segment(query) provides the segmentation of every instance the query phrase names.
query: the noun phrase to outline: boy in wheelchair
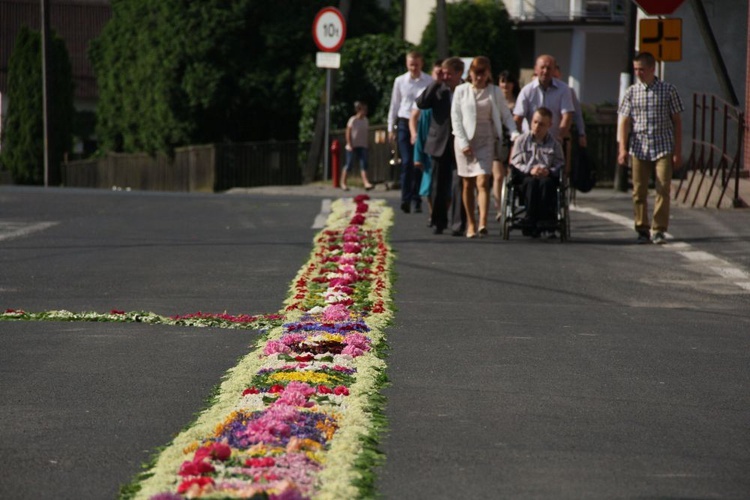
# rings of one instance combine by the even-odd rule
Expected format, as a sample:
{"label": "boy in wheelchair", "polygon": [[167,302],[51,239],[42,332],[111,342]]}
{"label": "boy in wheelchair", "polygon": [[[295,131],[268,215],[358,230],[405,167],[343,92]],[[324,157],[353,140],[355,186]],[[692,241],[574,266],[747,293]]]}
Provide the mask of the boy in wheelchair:
{"label": "boy in wheelchair", "polygon": [[554,230],[557,217],[557,190],[565,163],[562,146],[549,132],[552,121],[552,113],[547,107],[539,107],[534,113],[529,131],[519,136],[514,142],[510,163],[513,168],[511,173],[515,183],[521,186],[521,192],[525,200],[526,214],[523,225],[523,234],[527,236],[539,237],[542,230]]}

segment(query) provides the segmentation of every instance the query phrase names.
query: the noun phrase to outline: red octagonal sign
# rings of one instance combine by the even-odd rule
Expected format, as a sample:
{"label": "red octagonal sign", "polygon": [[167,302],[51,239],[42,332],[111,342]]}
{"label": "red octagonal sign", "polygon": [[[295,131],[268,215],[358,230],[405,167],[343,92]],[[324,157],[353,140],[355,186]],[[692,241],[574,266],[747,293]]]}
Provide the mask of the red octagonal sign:
{"label": "red octagonal sign", "polygon": [[650,15],[667,15],[671,14],[682,4],[684,0],[633,0],[644,12]]}

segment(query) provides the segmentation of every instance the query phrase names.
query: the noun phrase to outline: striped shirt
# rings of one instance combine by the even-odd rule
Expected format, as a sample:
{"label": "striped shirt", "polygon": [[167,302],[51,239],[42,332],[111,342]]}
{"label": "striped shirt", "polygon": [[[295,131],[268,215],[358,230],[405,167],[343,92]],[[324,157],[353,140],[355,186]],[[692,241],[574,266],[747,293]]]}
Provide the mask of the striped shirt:
{"label": "striped shirt", "polygon": [[640,82],[632,85],[628,88],[618,109],[618,115],[628,117],[632,120],[632,130],[629,148],[629,153],[639,159],[649,161],[655,161],[662,157],[673,154],[675,145],[672,115],[683,112],[684,108],[682,101],[673,85],[655,78],[650,85]]}
{"label": "striped shirt", "polygon": [[515,140],[513,151],[513,155],[510,161],[511,165],[525,174],[530,174],[533,167],[540,166],[547,168],[552,174],[557,175],[559,171],[565,164],[565,160],[561,144],[548,132],[541,142],[537,142],[531,131],[522,134]]}

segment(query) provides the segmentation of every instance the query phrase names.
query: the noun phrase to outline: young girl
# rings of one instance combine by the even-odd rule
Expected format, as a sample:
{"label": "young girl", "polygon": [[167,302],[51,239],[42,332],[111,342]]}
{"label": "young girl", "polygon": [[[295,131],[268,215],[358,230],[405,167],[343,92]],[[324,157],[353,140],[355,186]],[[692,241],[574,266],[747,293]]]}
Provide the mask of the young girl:
{"label": "young girl", "polygon": [[349,190],[346,182],[348,173],[353,168],[353,161],[356,156],[359,159],[362,182],[365,189],[369,190],[373,188],[367,177],[368,141],[368,133],[369,123],[367,117],[367,105],[359,101],[354,102],[355,114],[348,121],[345,135],[346,139],[346,164],[341,179],[340,187],[344,190]]}

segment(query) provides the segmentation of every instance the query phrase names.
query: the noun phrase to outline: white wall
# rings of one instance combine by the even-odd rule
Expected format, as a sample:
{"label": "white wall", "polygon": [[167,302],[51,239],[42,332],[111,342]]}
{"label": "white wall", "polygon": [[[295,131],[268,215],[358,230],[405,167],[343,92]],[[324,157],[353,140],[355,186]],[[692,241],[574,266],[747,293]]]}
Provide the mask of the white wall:
{"label": "white wall", "polygon": [[436,0],[407,0],[404,7],[405,12],[404,33],[404,38],[409,42],[415,44],[419,44],[425,27],[429,21],[430,13],[436,8]]}
{"label": "white wall", "polygon": [[[585,71],[579,94],[580,102],[588,104],[601,104],[605,102],[617,103],[619,88],[619,75],[625,66],[626,53],[624,37],[622,31],[604,30],[586,30]],[[536,54],[549,54],[555,57],[562,68],[563,80],[567,82],[571,66],[571,52],[572,30],[538,30],[535,38]]]}
{"label": "white wall", "polygon": [[586,81],[584,91],[580,97],[582,101],[591,104],[600,104],[605,102],[618,103],[620,73],[625,69],[627,64],[626,43],[624,30],[620,33],[588,33],[587,38],[586,71]]}

